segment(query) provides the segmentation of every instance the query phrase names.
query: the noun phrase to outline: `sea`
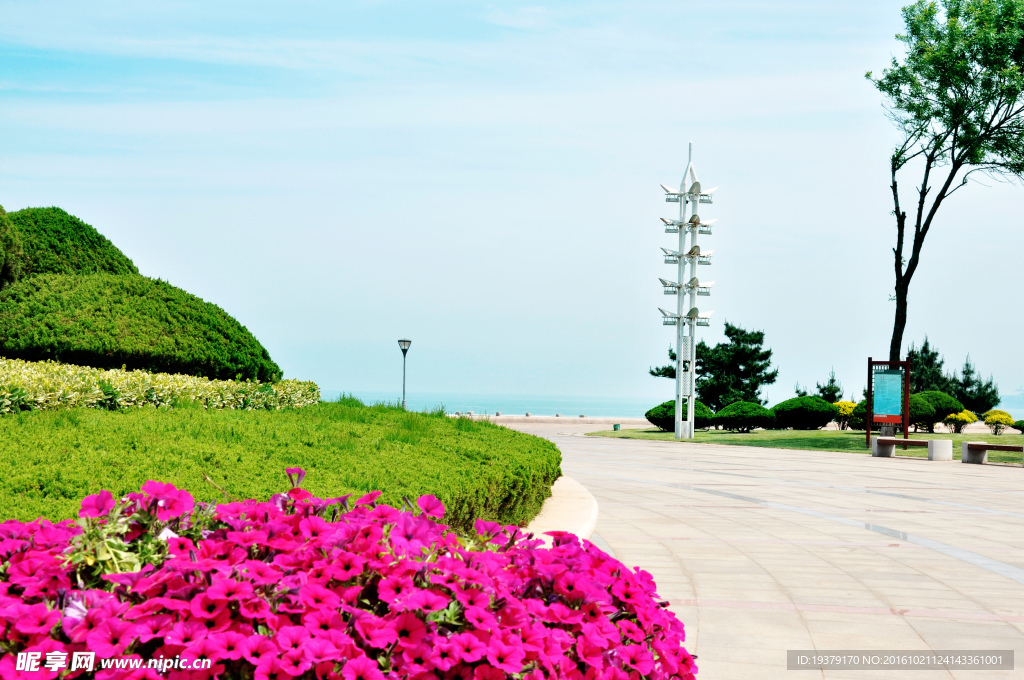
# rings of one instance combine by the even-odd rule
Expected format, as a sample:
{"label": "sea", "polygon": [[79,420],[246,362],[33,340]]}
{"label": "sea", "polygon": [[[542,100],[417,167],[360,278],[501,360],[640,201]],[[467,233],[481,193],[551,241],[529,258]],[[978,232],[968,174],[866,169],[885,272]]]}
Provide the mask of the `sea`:
{"label": "sea", "polygon": [[[544,416],[562,415],[572,417],[583,415],[591,417],[630,417],[643,418],[645,412],[654,406],[672,398],[672,394],[640,398],[634,397],[491,395],[451,393],[411,393],[407,394],[407,409],[415,411],[433,411],[442,406],[447,413],[471,411],[475,414],[489,414],[522,415],[526,413]],[[384,403],[396,404],[401,401],[401,392],[371,392],[358,391],[346,392],[368,404]],[[1024,394],[1004,396],[998,408],[1007,411],[1016,419],[1024,418]],[[339,390],[321,390],[322,400],[335,401],[343,392]]]}
{"label": "sea", "polygon": [[[631,417],[642,418],[645,412],[654,406],[672,398],[672,396],[641,398],[570,396],[482,395],[478,394],[438,393],[410,393],[406,396],[407,408],[413,411],[433,411],[442,407],[448,414],[454,412],[481,414],[523,415],[527,413],[539,416]],[[401,392],[370,392],[356,391],[344,391],[367,404],[385,403],[396,404],[401,402]],[[338,390],[321,390],[321,398],[327,401],[336,401],[343,392]]]}

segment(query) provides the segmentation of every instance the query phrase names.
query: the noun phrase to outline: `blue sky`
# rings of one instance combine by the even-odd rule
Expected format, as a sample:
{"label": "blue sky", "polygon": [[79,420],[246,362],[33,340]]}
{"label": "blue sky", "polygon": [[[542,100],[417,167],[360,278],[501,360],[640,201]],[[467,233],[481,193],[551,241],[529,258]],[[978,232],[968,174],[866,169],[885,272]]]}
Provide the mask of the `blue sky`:
{"label": "blue sky", "polygon": [[[672,276],[657,248],[672,245],[656,218],[672,215],[657,184],[679,184],[690,140],[702,182],[722,187],[707,216],[720,220],[707,246],[715,249],[713,323],[703,337],[720,341],[723,320],[764,331],[782,373],[767,395],[772,403],[792,395],[794,382],[812,386],[834,368],[849,392],[863,388],[866,357],[886,355],[893,308],[887,157],[896,137],[864,72],[883,68],[898,48],[893,36],[901,27],[898,2],[571,2],[549,3],[377,2],[0,3],[0,201],[7,209],[56,204],[90,222],[125,251],[146,275],[163,278],[228,310],[260,338],[289,377],[315,379],[324,389],[380,392],[401,387],[400,336],[411,337],[409,391],[668,399],[672,384],[646,376],[647,367],[662,363],[673,336],[656,311],[666,303],[656,278]],[[998,185],[960,192],[939,218],[912,286],[907,342],[929,336],[955,367],[969,354],[982,372],[994,374],[1004,395],[1024,392],[1024,369],[1016,354],[1022,323],[1014,307],[1022,188]]]}

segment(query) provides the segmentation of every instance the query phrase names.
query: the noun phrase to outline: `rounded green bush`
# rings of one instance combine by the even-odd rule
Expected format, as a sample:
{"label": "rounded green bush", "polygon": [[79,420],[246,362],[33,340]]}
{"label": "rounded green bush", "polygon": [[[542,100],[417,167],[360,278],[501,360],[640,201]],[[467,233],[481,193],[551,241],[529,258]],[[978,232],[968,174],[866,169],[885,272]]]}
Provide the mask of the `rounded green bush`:
{"label": "rounded green bush", "polygon": [[202,376],[218,379],[250,379],[275,383],[283,375],[267,351],[246,328],[220,308],[165,282],[134,275],[68,275],[44,274],[23,279],[0,292],[0,356],[36,361],[48,359],[98,368],[126,368]]}
{"label": "rounded green bush", "polygon": [[774,420],[772,412],[757,403],[740,401],[729,404],[716,413],[714,417],[714,423],[720,425],[727,429],[740,432],[748,432],[757,427],[771,427]]}
{"label": "rounded green bush", "polygon": [[781,429],[790,428],[797,430],[809,430],[820,429],[836,418],[838,410],[834,405],[817,396],[804,396],[790,399],[777,404],[771,409],[775,420],[775,426]]}
{"label": "rounded green bush", "polygon": [[[674,431],[675,400],[673,399],[652,408],[645,413],[647,420],[663,431]],[[708,428],[713,424],[714,414],[709,408],[699,401],[695,401],[695,424],[698,429]],[[683,401],[685,407],[687,400]]]}
{"label": "rounded green bush", "polygon": [[14,283],[20,276],[23,260],[20,242],[17,231],[1,205],[0,208],[0,290]]}
{"label": "rounded green bush", "polygon": [[934,432],[934,422],[944,421],[949,416],[962,412],[965,408],[960,402],[951,396],[941,391],[926,391],[915,395],[924,399],[930,403],[934,410],[934,420],[926,425],[929,432]]}
{"label": "rounded green bush", "polygon": [[22,250],[22,275],[27,276],[47,273],[64,274],[88,274],[104,272],[114,274],[139,274],[138,270],[131,260],[92,226],[56,207],[43,208],[28,208],[14,212],[8,215],[20,238]]}
{"label": "rounded green bush", "polygon": [[1012,425],[1013,428],[1018,430],[1019,432],[1024,433],[1024,420],[1016,420]]}
{"label": "rounded green bush", "polygon": [[932,430],[937,418],[937,411],[930,401],[919,394],[911,394],[909,400],[909,422],[917,428],[923,427]]}

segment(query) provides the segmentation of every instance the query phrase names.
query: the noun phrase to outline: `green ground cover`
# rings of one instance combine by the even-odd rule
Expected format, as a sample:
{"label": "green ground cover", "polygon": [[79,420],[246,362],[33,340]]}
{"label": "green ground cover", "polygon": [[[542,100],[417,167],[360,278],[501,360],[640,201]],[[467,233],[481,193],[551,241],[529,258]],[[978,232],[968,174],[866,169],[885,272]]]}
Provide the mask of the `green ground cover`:
{"label": "green ground cover", "polygon": [[106,488],[117,496],[137,489],[148,479],[169,482],[192,493],[200,501],[224,501],[224,495],[203,478],[205,474],[236,499],[265,499],[288,488],[283,468],[298,466],[309,472],[303,487],[323,498],[383,490],[382,501],[400,508],[403,495],[413,499],[430,492],[447,506],[446,522],[465,529],[477,518],[522,525],[535,516],[560,473],[560,452],[551,442],[487,423],[435,414],[410,413],[391,406],[364,406],[354,399],[277,411],[210,411],[199,408],[148,408],[114,411],[79,408],[59,411],[25,412],[0,417],[0,519],[30,520],[40,516],[55,520],[77,516],[80,498]]}
{"label": "green ground cover", "polygon": [[[809,450],[852,452],[870,454],[870,450],[865,445],[865,432],[853,430],[811,430],[807,431],[789,430],[758,430],[748,433],[739,433],[722,430],[698,430],[694,442],[701,443]],[[1005,434],[997,436],[988,433],[975,432],[964,434],[934,433],[911,433],[910,439],[953,439],[953,459],[960,460],[961,443],[965,441],[979,441],[1020,446],[1024,445],[1024,435]],[[593,432],[588,435],[618,438],[674,441],[673,433],[650,428]],[[1022,463],[1022,453],[989,451],[989,460],[993,462]],[[905,450],[897,447],[896,456],[927,457],[927,450],[922,447]]]}

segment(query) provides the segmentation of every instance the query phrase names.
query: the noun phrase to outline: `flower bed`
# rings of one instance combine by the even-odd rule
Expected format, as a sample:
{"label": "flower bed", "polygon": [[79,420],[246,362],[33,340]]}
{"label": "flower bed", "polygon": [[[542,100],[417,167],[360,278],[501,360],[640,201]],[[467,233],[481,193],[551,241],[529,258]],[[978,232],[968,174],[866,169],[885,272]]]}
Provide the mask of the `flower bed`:
{"label": "flower bed", "polygon": [[[445,508],[431,495],[398,509],[375,504],[380,492],[367,493],[349,508],[348,498],[318,499],[301,488],[302,470],[288,469],[294,488],[265,502],[247,501],[215,506],[195,503],[188,493],[152,480],[118,502],[106,491],[83,500],[78,522],[0,523],[0,678],[161,678],[323,678],[344,680],[587,679],[692,678],[697,668],[683,646],[683,625],[658,599],[649,573],[630,570],[586,541],[558,532],[550,550],[513,527],[478,521],[474,535],[460,536],[439,522]],[[97,658],[156,658],[211,659],[213,667],[204,671],[171,670],[165,677],[152,670],[17,670],[17,661],[77,652],[94,652]]]}

